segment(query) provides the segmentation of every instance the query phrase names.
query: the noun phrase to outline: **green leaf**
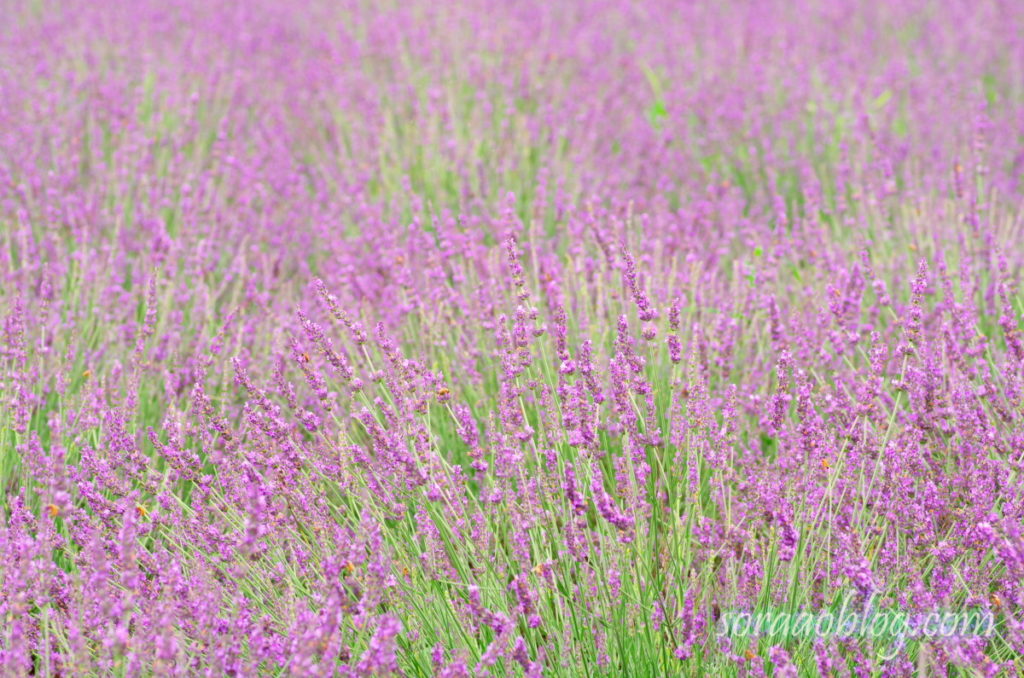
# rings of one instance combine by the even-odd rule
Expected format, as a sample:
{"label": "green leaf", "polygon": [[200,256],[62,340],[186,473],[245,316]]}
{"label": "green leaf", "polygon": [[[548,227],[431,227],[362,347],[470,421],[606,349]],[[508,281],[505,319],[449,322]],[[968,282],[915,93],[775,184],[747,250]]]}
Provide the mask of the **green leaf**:
{"label": "green leaf", "polygon": [[647,110],[647,117],[652,126],[656,128],[660,127],[662,121],[668,116],[668,112],[664,97],[664,90],[660,79],[655,71],[645,64],[642,68],[651,90],[654,97],[653,101]]}
{"label": "green leaf", "polygon": [[879,111],[885,107],[892,97],[892,92],[888,88],[879,95],[879,96],[875,98],[871,105],[872,108]]}
{"label": "green leaf", "polygon": [[666,118],[668,114],[667,109],[663,101],[659,100],[655,100],[648,109],[647,116],[650,123],[656,128],[660,127],[661,122]]}

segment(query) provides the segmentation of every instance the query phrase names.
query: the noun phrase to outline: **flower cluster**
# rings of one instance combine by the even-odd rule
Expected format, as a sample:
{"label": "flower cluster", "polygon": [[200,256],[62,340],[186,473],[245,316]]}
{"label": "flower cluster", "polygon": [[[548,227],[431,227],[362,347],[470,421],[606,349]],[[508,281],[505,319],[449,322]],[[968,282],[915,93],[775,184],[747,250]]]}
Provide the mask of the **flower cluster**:
{"label": "flower cluster", "polygon": [[[11,4],[0,29],[0,563],[0,664],[5,675],[585,676],[1014,674],[1024,670],[1024,344],[1023,247],[1024,3],[977,1],[540,2],[278,2],[46,0]],[[996,632],[987,637],[937,637],[878,653],[858,639],[716,637],[722,610],[819,614],[846,600],[919,614],[962,607],[991,613]]]}

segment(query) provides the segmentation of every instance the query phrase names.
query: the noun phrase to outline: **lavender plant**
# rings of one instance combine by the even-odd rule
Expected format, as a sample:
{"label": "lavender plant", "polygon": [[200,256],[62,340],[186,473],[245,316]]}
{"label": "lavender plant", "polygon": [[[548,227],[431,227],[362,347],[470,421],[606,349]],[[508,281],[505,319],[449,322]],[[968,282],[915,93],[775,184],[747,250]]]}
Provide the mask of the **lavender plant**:
{"label": "lavender plant", "polygon": [[[4,4],[0,43],[0,658],[3,675],[574,676],[792,676],[1017,675],[1024,672],[1024,301],[1020,289],[1024,259],[1024,5],[996,0],[677,2],[324,1],[278,2],[38,0]],[[919,612],[963,607],[992,614],[994,634],[879,641],[861,636],[727,637],[717,631],[726,611],[833,612],[847,602]]]}

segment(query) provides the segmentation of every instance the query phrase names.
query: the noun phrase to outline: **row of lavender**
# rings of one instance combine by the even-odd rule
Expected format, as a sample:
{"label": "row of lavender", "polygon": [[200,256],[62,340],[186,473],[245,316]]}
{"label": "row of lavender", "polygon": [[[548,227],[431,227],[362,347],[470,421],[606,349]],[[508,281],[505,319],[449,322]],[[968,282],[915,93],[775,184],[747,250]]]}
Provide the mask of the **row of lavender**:
{"label": "row of lavender", "polygon": [[[0,42],[0,456],[0,668],[13,675],[798,675],[912,675],[924,671],[1020,674],[1024,649],[1024,471],[1021,201],[1024,178],[1024,11],[1013,2],[523,2],[191,2],[39,2],[10,7]],[[992,612],[997,634],[902,643],[856,638],[721,638],[714,631],[725,610],[831,610],[853,594],[855,602],[916,612],[958,607]]]}

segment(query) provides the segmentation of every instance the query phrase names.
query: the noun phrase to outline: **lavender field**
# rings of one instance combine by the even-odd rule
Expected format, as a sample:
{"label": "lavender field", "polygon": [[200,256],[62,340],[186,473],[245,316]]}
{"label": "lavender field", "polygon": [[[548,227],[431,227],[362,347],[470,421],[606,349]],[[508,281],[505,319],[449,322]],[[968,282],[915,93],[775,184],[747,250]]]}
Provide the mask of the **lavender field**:
{"label": "lavender field", "polygon": [[[820,676],[1024,676],[1024,4],[1016,0],[645,0],[311,0],[294,4],[267,0],[10,0],[0,7],[0,676]],[[976,610],[994,621],[988,634],[729,634],[721,631],[729,613],[838,613],[843,605],[857,611]]]}

